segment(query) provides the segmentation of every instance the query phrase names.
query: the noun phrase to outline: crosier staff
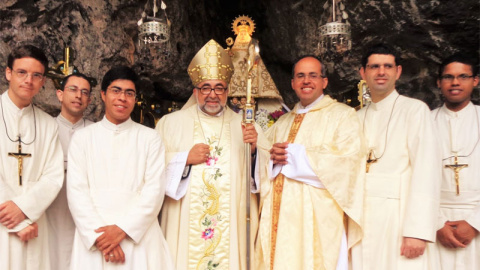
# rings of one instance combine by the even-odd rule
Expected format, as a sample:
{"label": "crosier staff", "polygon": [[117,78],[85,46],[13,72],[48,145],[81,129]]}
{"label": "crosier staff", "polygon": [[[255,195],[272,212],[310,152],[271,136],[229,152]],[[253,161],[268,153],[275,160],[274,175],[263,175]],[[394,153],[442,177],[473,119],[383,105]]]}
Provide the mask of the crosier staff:
{"label": "crosier staff", "polygon": [[[246,239],[246,264],[247,270],[251,269],[250,268],[251,256],[251,250],[250,243],[251,245],[250,232],[250,223],[251,219],[250,214],[250,206],[251,194],[250,190],[251,182],[251,146],[249,143],[245,143],[246,176]],[[253,57],[249,57],[248,61],[249,71],[248,70],[247,89],[246,104],[244,108],[244,114],[243,125],[254,124],[254,107],[251,101],[252,83],[252,75],[258,64],[260,58],[259,54],[259,50],[258,41],[253,39],[252,43],[255,49],[255,52]],[[253,58],[253,62],[251,59]]]}

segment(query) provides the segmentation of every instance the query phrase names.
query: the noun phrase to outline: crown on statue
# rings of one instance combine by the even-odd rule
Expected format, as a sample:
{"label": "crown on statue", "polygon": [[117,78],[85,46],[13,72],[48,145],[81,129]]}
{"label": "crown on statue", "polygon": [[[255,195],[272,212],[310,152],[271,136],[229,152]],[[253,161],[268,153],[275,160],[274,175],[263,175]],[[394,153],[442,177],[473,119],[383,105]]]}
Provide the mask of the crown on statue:
{"label": "crown on statue", "polygon": [[212,39],[205,44],[197,53],[190,63],[187,70],[193,84],[197,85],[203,81],[208,80],[223,80],[228,83],[229,83],[233,73],[233,64],[229,55],[217,42]]}

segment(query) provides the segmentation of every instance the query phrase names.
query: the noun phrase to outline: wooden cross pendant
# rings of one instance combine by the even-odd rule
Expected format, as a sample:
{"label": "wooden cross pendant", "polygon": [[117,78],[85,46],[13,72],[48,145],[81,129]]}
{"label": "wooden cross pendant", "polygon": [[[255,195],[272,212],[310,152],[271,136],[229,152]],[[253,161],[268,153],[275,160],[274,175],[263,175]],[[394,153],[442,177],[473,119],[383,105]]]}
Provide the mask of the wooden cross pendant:
{"label": "wooden cross pendant", "polygon": [[455,174],[456,190],[457,196],[458,196],[460,192],[459,187],[459,174],[460,170],[466,167],[468,167],[468,164],[458,164],[458,156],[455,156],[454,159],[454,164],[446,165],[445,164],[445,168],[449,168],[453,170]]}
{"label": "wooden cross pendant", "polygon": [[366,167],[366,173],[370,172],[369,171],[370,166],[372,163],[376,163],[378,159],[374,157],[373,152],[373,150],[370,150],[367,160]]}
{"label": "wooden cross pendant", "polygon": [[31,157],[31,154],[27,153],[22,153],[21,150],[21,141],[19,140],[18,148],[18,152],[17,153],[13,153],[11,152],[7,155],[16,158],[18,161],[18,169],[19,181],[19,185],[22,186],[22,176],[23,162],[23,158],[30,157]]}

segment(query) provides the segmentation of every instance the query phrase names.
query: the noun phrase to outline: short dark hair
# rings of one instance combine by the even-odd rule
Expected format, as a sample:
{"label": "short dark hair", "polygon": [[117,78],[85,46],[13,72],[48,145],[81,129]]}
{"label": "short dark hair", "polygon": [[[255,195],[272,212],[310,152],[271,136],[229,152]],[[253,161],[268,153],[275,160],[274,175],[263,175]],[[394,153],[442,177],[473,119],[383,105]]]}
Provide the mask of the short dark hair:
{"label": "short dark hair", "polygon": [[292,78],[294,78],[295,74],[295,68],[298,62],[303,59],[306,58],[313,58],[320,62],[321,68],[321,76],[325,78],[326,76],[327,78],[327,69],[325,65],[323,63],[320,58],[314,55],[310,55],[303,55],[297,58],[294,62],[292,69]]}
{"label": "short dark hair", "polygon": [[125,80],[129,80],[133,82],[134,84],[137,89],[138,77],[134,70],[129,67],[125,66],[117,66],[112,68],[103,76],[102,82],[101,89],[104,93],[106,91],[108,87],[113,81],[121,79]]}
{"label": "short dark hair", "polygon": [[438,77],[439,79],[442,75],[446,66],[451,63],[456,62],[471,66],[472,74],[473,76],[477,76],[479,71],[479,60],[477,55],[473,54],[458,52],[444,59],[442,63],[440,64],[438,72]]}
{"label": "short dark hair", "polygon": [[15,48],[12,51],[8,56],[7,65],[10,69],[13,69],[13,64],[16,59],[19,59],[29,57],[38,60],[44,67],[45,73],[47,72],[48,68],[48,59],[42,50],[32,45],[22,45]]}
{"label": "short dark hair", "polygon": [[61,82],[60,81],[60,85],[62,92],[65,88],[65,86],[70,78],[73,77],[77,77],[85,79],[88,82],[90,90],[91,90],[92,86],[91,83],[90,78],[89,78],[85,75],[81,73],[73,73],[63,78]]}
{"label": "short dark hair", "polygon": [[368,58],[373,54],[391,55],[394,56],[394,60],[396,65],[401,65],[401,58],[397,50],[395,49],[391,46],[387,44],[383,43],[378,43],[373,45],[368,48],[367,49],[364,54],[361,61],[362,67],[365,68],[368,62]]}

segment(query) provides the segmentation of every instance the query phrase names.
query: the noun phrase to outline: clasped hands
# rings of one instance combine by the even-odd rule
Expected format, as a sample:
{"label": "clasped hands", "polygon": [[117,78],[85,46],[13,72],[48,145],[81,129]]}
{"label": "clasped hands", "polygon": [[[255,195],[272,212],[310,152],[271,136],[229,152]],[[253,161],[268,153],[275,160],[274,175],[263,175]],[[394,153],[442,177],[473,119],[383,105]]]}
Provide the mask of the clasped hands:
{"label": "clasped hands", "polygon": [[96,233],[103,233],[95,240],[95,245],[102,253],[106,262],[121,263],[125,263],[125,255],[120,245],[121,241],[126,238],[126,233],[116,225],[109,225],[107,226],[101,227],[95,230]]}
{"label": "clasped hands", "polygon": [[[193,146],[190,150],[187,159],[186,165],[195,165],[203,163],[207,161],[210,156],[210,146],[206,144],[202,143],[198,143]],[[251,144],[251,148],[252,154],[256,149],[256,145],[258,134],[255,129],[254,125],[250,124],[242,125],[243,141]]]}
{"label": "clasped hands", "polygon": [[[12,201],[10,200],[0,204],[0,223],[8,229],[12,229],[16,226],[21,222],[27,218],[23,211]],[[21,239],[19,240],[26,242],[34,238],[38,237],[38,223],[34,223],[29,225],[25,228],[15,233]]]}
{"label": "clasped hands", "polygon": [[476,236],[479,232],[474,228],[470,224],[464,220],[458,221],[447,221],[444,225],[444,227],[437,231],[437,240],[444,246],[448,248],[465,248]]}

